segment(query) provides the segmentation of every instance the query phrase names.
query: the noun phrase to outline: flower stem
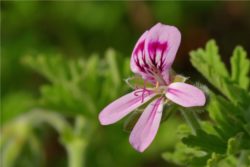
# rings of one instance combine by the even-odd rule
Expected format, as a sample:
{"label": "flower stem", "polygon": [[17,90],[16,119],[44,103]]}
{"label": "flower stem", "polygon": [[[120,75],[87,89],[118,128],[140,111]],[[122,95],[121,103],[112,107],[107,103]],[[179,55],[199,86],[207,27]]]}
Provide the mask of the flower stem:
{"label": "flower stem", "polygon": [[86,148],[89,140],[88,139],[90,134],[91,133],[86,131],[89,130],[90,124],[88,124],[89,122],[82,116],[80,115],[75,118],[75,123],[74,130],[72,136],[73,137],[68,139],[70,140],[65,139],[63,143],[66,148],[68,155],[68,166],[71,167],[84,167],[85,165],[85,158]]}
{"label": "flower stem", "polygon": [[85,155],[86,145],[87,145],[84,139],[75,138],[69,143],[67,143],[66,148],[68,156],[68,166],[71,167],[84,167],[85,165]]}
{"label": "flower stem", "polygon": [[181,113],[184,117],[187,123],[192,130],[192,132],[195,136],[200,128],[201,130],[200,125],[198,118],[194,112],[189,110],[180,109]]}

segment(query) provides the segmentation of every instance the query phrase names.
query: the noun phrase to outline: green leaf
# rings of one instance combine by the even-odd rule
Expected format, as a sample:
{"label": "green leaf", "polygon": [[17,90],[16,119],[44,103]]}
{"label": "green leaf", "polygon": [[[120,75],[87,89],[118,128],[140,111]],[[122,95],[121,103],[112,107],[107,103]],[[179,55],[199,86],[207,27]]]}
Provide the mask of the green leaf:
{"label": "green leaf", "polygon": [[[213,40],[211,40],[207,42],[205,49],[201,49],[201,48],[196,51],[191,51],[190,53],[191,57],[191,61],[194,66],[195,67],[201,72],[204,74],[209,75],[206,66],[212,66],[214,71],[220,76],[227,77],[229,76],[228,72],[224,64],[221,60],[220,56],[218,52],[218,48],[215,41]],[[209,76],[207,77],[210,78]]]}
{"label": "green leaf", "polygon": [[40,101],[41,101],[41,106],[52,109],[57,110],[67,115],[71,115],[71,116],[79,114],[83,114],[86,116],[91,117],[95,116],[96,112],[97,112],[96,109],[95,105],[87,93],[80,93],[82,92],[78,88],[73,85],[65,85],[67,84],[62,85],[58,84],[53,84],[55,85],[45,85],[41,87],[41,93],[42,97]]}
{"label": "green leaf", "polygon": [[224,98],[222,96],[216,95],[210,92],[210,96],[211,100],[207,107],[206,107],[209,113],[210,118],[215,122],[217,123],[218,128],[220,128],[219,134],[220,134],[222,138],[227,138],[231,136],[234,136],[239,130],[243,130],[238,126],[244,124],[242,115],[243,113],[242,109],[236,107],[236,106],[229,102]]}
{"label": "green leaf", "polygon": [[43,55],[33,56],[27,56],[23,59],[23,63],[47,79],[52,83],[41,86],[41,105],[46,108],[50,108],[62,112],[67,115],[72,116],[79,114],[95,119],[98,112],[99,111],[112,100],[123,94],[128,88],[126,84],[122,84],[122,80],[128,72],[128,68],[123,67],[129,63],[128,59],[122,58],[120,62],[116,52],[110,48],[105,54],[105,59],[100,59],[98,55],[94,54],[87,59],[80,58],[67,60],[61,56],[47,56]]}
{"label": "green leaf", "polygon": [[200,150],[196,148],[189,147],[184,144],[180,142],[178,142],[175,146],[175,150],[172,152],[166,152],[162,154],[163,159],[167,160],[166,161],[174,163],[181,166],[188,166],[197,167],[204,166],[208,157],[207,157],[205,152]]}
{"label": "green leaf", "polygon": [[206,49],[199,49],[196,51],[192,51],[190,52],[191,58],[191,62],[194,67],[214,86],[225,96],[231,101],[235,104],[239,104],[243,106],[241,107],[248,108],[249,106],[250,96],[249,92],[247,92],[243,89],[237,85],[235,85],[228,73],[223,62],[221,61],[220,56],[218,53],[218,48],[214,40],[210,40],[206,45]]}
{"label": "green leaf", "polygon": [[231,58],[231,68],[232,72],[231,77],[232,81],[238,85],[240,87],[246,90],[248,90],[250,81],[249,73],[250,71],[250,62],[248,58],[247,60],[247,54],[245,50],[240,46],[239,46],[235,48],[233,52],[233,56]]}
{"label": "green leaf", "polygon": [[[249,61],[246,57],[246,53],[241,47],[237,47],[234,52],[231,60],[232,68],[232,73],[230,75],[221,59],[215,41],[211,40],[207,44],[205,48],[190,52],[191,58],[191,62],[193,65],[223,96],[208,89],[202,89],[207,95],[207,102],[205,108],[208,112],[209,116],[209,121],[203,121],[200,127],[197,131],[196,135],[191,135],[190,130],[191,129],[184,126],[178,129],[179,136],[181,136],[184,146],[180,147],[172,153],[168,153],[164,154],[164,158],[170,161],[183,166],[190,166],[194,167],[198,166],[215,167],[226,166],[224,167],[240,166],[243,159],[238,157],[242,152],[242,150],[249,150],[250,148],[249,112],[250,108],[250,92],[248,91],[249,83]],[[203,156],[191,156],[186,152],[188,148],[205,152]],[[244,156],[244,164],[246,164],[248,156]],[[193,111],[193,107],[188,109],[189,110]]]}
{"label": "green leaf", "polygon": [[34,56],[28,55],[22,58],[22,63],[27,66],[31,68],[36,72],[43,76],[44,77],[49,81],[54,83],[57,82],[63,82],[68,79],[69,79],[69,72],[67,69],[66,63],[61,55],[40,55]]}
{"label": "green leaf", "polygon": [[211,153],[214,152],[221,153],[225,153],[226,147],[226,143],[224,142],[219,138],[215,135],[209,134],[201,130],[199,130],[196,136],[192,135],[189,135],[189,136],[182,139],[182,141],[186,144],[191,147],[196,147],[200,148],[200,149]]}

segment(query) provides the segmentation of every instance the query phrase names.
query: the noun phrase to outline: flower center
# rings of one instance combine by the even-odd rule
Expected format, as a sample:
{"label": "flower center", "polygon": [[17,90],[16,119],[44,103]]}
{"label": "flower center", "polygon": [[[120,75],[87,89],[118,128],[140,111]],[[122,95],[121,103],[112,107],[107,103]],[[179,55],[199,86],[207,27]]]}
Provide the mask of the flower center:
{"label": "flower center", "polygon": [[160,85],[159,82],[157,82],[155,88],[154,86],[153,91],[157,94],[165,94],[165,93],[167,90],[167,86],[165,85]]}
{"label": "flower center", "polygon": [[166,83],[162,76],[161,72],[156,68],[151,71],[154,77],[156,82],[160,85],[166,85]]}

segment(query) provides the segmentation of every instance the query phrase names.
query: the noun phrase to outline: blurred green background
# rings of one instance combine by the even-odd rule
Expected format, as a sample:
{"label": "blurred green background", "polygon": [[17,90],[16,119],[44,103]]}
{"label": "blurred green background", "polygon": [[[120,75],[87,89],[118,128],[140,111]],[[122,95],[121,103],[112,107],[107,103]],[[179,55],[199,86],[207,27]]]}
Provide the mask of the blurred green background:
{"label": "blurred green background", "polygon": [[[37,55],[42,54],[47,58],[60,57],[61,61],[76,60],[83,59],[87,61],[97,57],[99,64],[110,55],[110,51],[115,52],[119,70],[122,74],[119,83],[131,75],[128,71],[129,64],[127,63],[135,43],[141,34],[157,22],[173,25],[179,28],[182,34],[182,41],[173,68],[180,73],[188,76],[192,76],[193,80],[206,82],[198,74],[190,64],[188,55],[189,51],[203,46],[209,38],[215,38],[220,48],[220,52],[224,61],[228,64],[230,55],[235,45],[241,44],[249,54],[250,48],[249,42],[250,32],[250,2],[225,2],[199,2],[171,1],[165,2],[161,1],[149,2],[140,1],[136,2],[112,2],[96,1],[83,2],[77,1],[73,2],[45,1],[20,2],[16,1],[1,1],[1,128],[33,107],[39,106],[37,99],[46,94],[39,90],[42,85],[47,85],[53,81],[39,74],[39,64],[35,65]],[[178,115],[170,119],[162,125],[156,139],[147,151],[141,154],[133,150],[128,141],[129,134],[123,131],[122,122],[102,128],[98,123],[97,114],[107,103],[128,91],[125,84],[117,88],[118,92],[107,98],[101,96],[101,103],[97,93],[88,92],[94,102],[98,101],[95,117],[92,122],[96,127],[86,154],[86,162],[90,167],[105,166],[122,166],[150,167],[175,166],[164,161],[161,157],[162,151],[172,150],[176,140],[175,128],[181,120]],[[41,145],[39,161],[35,162],[35,158],[28,159],[25,163],[16,164],[16,166],[33,166],[36,162],[42,166],[67,166],[67,158],[65,149],[58,140],[58,135],[51,127],[44,125],[35,130]],[[105,80],[105,77],[94,84],[94,89],[109,92],[110,87],[103,87],[101,82]],[[62,112],[64,116],[70,124],[75,115]],[[60,108],[56,107],[47,102],[46,107],[50,109],[55,108],[60,112]],[[83,84],[87,86],[93,84],[88,80],[84,80]],[[90,70],[88,75],[99,76]],[[24,156],[31,153],[24,152],[20,159]],[[27,61],[28,56],[33,61]],[[55,68],[59,68],[54,62]],[[108,49],[112,47],[115,51]],[[112,75],[110,71],[107,75]]]}

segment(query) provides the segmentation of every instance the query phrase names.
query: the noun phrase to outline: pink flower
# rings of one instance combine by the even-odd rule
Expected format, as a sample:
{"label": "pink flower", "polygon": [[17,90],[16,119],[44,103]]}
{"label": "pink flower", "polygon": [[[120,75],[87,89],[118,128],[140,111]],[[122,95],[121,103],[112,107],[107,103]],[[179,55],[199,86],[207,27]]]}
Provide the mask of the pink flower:
{"label": "pink flower", "polygon": [[150,83],[152,86],[137,88],[132,92],[117,99],[102,110],[99,115],[99,119],[102,125],[106,125],[114,123],[118,121],[142,105],[149,102],[147,106],[135,125],[130,135],[129,140],[131,144],[137,151],[142,152],[150,145],[157,133],[161,120],[164,103],[168,102],[172,102],[184,107],[204,106],[205,102],[205,95],[201,90],[189,84],[181,82],[174,82],[172,77],[170,75],[170,70],[180,43],[181,35],[177,27],[165,25],[158,23],[149,30],[147,31],[141,36],[136,44],[131,57],[131,68],[134,73],[142,77],[144,81]]}

